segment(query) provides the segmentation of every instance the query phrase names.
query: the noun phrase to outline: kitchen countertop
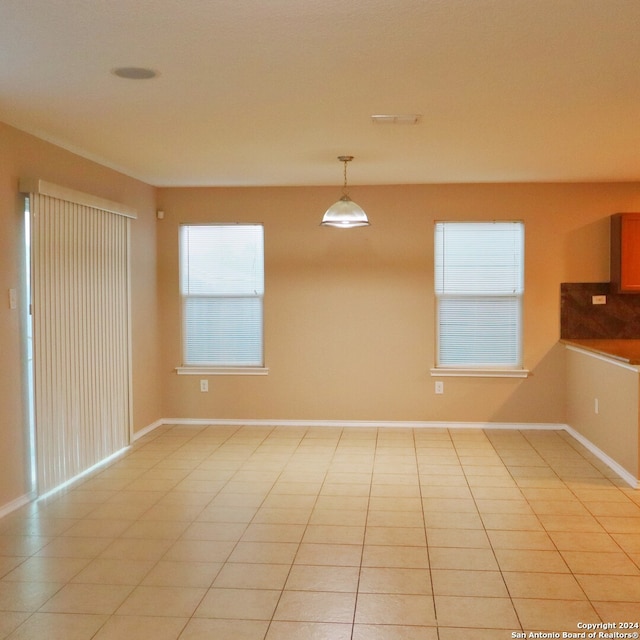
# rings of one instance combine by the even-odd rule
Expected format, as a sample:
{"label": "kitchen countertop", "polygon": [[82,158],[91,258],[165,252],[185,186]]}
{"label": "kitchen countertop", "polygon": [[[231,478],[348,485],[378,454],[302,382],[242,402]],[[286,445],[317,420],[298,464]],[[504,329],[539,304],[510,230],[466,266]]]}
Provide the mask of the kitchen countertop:
{"label": "kitchen countertop", "polygon": [[563,339],[560,341],[567,345],[571,345],[632,365],[640,365],[640,339]]}

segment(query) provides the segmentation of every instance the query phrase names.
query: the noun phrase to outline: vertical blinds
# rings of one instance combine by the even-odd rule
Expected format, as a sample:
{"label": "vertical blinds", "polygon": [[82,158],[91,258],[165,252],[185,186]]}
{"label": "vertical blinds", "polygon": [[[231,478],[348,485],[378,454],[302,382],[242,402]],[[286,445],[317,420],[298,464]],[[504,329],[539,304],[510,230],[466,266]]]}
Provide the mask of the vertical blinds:
{"label": "vertical blinds", "polygon": [[263,366],[264,233],[262,224],[213,224],[209,225],[182,225],[180,237],[180,284],[183,307],[183,356],[185,365],[233,367],[240,366]]}
{"label": "vertical blinds", "polygon": [[435,287],[438,311],[438,366],[516,367],[521,365],[521,303],[524,287],[524,225],[520,222],[437,222],[435,229]]}
{"label": "vertical blinds", "polygon": [[31,258],[34,367],[34,403],[37,447],[36,456],[39,494],[44,493],[67,481],[128,444],[130,424],[129,259],[129,218],[89,206],[31,192]]}

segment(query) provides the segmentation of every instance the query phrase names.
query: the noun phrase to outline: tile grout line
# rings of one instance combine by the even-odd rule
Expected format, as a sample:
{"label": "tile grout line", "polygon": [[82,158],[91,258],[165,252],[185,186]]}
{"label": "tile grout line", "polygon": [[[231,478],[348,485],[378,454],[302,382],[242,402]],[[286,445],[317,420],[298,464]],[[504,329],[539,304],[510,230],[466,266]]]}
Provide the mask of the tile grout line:
{"label": "tile grout line", "polygon": [[379,429],[376,427],[375,436],[375,442],[373,458],[371,463],[371,467],[367,500],[367,504],[363,535],[360,556],[360,561],[358,569],[358,579],[356,585],[354,607],[351,628],[350,639],[354,640],[354,636],[356,627],[356,620],[360,590],[360,585],[362,577],[362,573],[367,532],[373,482],[379,437]]}
{"label": "tile grout line", "polygon": [[[421,507],[422,520],[424,531],[427,559],[429,574],[429,582],[431,593],[431,597],[434,614],[435,632],[438,640],[440,640],[440,628],[438,622],[438,614],[436,602],[436,597],[434,585],[432,564],[425,512],[424,496],[422,486],[422,477],[420,472],[420,468],[418,454],[418,448],[416,440],[416,431],[414,428],[412,432],[418,483],[418,489]],[[450,436],[449,429],[446,433]]]}
{"label": "tile grout line", "polygon": [[[328,473],[328,465],[324,470],[324,476],[321,485],[317,490],[313,504],[310,510],[300,539],[297,544],[297,549],[290,562],[286,577],[282,584],[280,591],[280,595],[276,603],[264,634],[264,639],[268,636],[274,621],[275,616],[283,595],[286,590],[286,586],[293,569],[306,533],[308,529],[314,510],[326,481]],[[304,441],[309,432],[309,428],[306,428],[304,434],[300,439],[295,451],[290,456],[287,465],[294,457],[296,452],[299,451],[301,445]],[[335,451],[338,447],[337,442],[332,455],[332,460],[335,456]],[[279,475],[280,478],[286,469],[286,464]]]}

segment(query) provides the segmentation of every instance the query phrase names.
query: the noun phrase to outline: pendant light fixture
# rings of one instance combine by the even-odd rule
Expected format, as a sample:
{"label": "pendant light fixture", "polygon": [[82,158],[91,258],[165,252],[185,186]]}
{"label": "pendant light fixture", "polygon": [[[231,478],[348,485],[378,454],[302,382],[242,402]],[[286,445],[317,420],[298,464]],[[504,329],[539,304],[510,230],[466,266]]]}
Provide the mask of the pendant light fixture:
{"label": "pendant light fixture", "polygon": [[348,228],[366,226],[370,224],[366,214],[362,208],[350,199],[347,188],[347,163],[353,160],[353,156],[339,156],[338,160],[344,163],[344,176],[343,193],[342,197],[325,212],[321,225],[343,228]]}

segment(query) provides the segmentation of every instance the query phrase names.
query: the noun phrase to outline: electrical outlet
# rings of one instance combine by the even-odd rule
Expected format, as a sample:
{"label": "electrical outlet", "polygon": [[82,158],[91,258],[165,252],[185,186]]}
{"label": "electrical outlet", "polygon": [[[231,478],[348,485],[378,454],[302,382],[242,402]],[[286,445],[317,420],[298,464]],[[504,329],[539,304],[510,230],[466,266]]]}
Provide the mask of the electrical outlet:
{"label": "electrical outlet", "polygon": [[592,304],[595,305],[603,305],[607,304],[606,295],[593,295],[592,298]]}
{"label": "electrical outlet", "polygon": [[17,309],[17,291],[15,288],[11,288],[10,290],[9,288],[9,308],[12,309]]}
{"label": "electrical outlet", "polygon": [[594,412],[595,414],[599,414],[599,402],[598,398],[595,398],[594,401]]}
{"label": "electrical outlet", "polygon": [[201,379],[200,382],[200,391],[203,392],[208,392],[209,390],[208,384],[208,380],[204,379]]}
{"label": "electrical outlet", "polygon": [[442,381],[435,381],[435,393],[438,394],[443,394],[444,392],[444,382]]}

